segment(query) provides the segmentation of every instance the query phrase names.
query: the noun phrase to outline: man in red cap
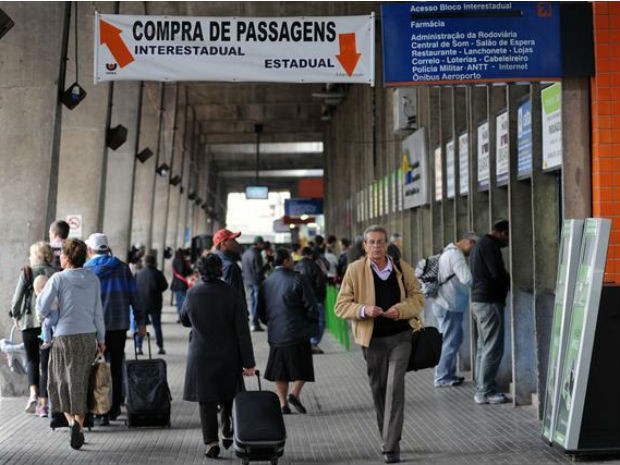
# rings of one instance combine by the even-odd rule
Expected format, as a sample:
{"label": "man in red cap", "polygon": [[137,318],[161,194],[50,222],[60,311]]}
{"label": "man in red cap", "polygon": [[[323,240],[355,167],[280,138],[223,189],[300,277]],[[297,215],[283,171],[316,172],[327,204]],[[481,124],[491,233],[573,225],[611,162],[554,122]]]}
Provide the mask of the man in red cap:
{"label": "man in red cap", "polygon": [[246,298],[244,284],[240,267],[237,263],[240,259],[241,246],[236,240],[241,234],[241,232],[234,233],[226,229],[220,229],[214,235],[213,241],[216,249],[214,253],[218,255],[222,261],[223,267],[223,280],[231,286],[241,293],[244,305],[246,305]]}

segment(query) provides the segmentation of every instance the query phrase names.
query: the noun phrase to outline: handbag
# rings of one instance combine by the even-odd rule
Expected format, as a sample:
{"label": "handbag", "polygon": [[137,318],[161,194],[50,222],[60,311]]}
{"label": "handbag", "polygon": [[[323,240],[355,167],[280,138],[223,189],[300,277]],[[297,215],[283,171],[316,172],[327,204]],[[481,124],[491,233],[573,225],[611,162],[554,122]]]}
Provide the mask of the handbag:
{"label": "handbag", "polygon": [[11,372],[20,375],[26,375],[26,355],[24,345],[23,343],[17,344],[14,341],[14,332],[18,326],[14,325],[11,329],[9,339],[0,339],[0,351],[4,353],[6,356],[8,366]]}
{"label": "handbag", "polygon": [[90,412],[97,415],[105,415],[110,411],[112,403],[112,384],[110,364],[108,364],[102,354],[98,353],[93,363],[89,383],[89,392],[88,407]]}
{"label": "handbag", "polygon": [[416,371],[422,369],[435,367],[439,362],[441,355],[442,344],[443,340],[442,335],[435,327],[428,326],[412,333],[412,349],[407,368],[407,371]]}

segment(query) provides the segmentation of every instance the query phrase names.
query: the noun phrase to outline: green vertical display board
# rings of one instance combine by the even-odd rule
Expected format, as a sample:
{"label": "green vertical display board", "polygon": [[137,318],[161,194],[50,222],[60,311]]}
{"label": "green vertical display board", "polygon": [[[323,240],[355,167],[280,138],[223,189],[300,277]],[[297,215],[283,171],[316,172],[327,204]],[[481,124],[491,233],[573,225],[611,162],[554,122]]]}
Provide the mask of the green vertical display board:
{"label": "green vertical display board", "polygon": [[576,450],[578,445],[593,347],[594,337],[598,315],[598,308],[601,294],[610,230],[611,220],[587,218],[584,223],[582,243],[580,248],[578,269],[570,319],[570,324],[565,343],[566,355],[560,368],[561,375],[558,388],[560,393],[556,411],[555,429],[553,433],[553,441],[568,451]]}
{"label": "green vertical display board", "polygon": [[560,370],[565,354],[565,346],[571,313],[576,276],[579,263],[579,254],[582,238],[584,220],[564,220],[562,230],[560,244],[552,329],[549,353],[547,378],[543,419],[543,436],[551,443],[553,439],[553,432],[555,428],[555,413],[560,394],[559,387]]}
{"label": "green vertical display board", "polygon": [[350,348],[350,344],[348,326],[348,321],[338,318],[335,314],[335,305],[338,293],[338,289],[336,286],[328,285],[327,288],[325,304],[325,310],[326,328],[339,343],[348,351]]}

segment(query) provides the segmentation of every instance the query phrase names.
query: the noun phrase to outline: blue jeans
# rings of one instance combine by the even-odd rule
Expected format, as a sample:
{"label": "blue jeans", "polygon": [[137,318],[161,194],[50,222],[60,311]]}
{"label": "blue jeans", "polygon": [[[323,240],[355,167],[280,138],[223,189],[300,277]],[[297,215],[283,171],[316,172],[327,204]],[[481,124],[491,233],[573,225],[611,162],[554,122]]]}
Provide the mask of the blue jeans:
{"label": "blue jeans", "polygon": [[441,357],[435,371],[435,377],[434,382],[437,384],[447,383],[456,378],[456,364],[458,351],[463,341],[463,312],[450,311],[435,303],[433,303],[432,309],[438,323],[438,328],[443,336],[443,340]]}
{"label": "blue jeans", "polygon": [[[160,349],[163,348],[163,336],[161,322],[161,312],[154,312],[148,314],[150,322],[152,325],[155,333],[156,341],[157,345]],[[137,347],[142,348],[144,338],[139,335],[136,338]],[[132,317],[132,333],[137,331],[137,327]]]}
{"label": "blue jeans", "polygon": [[183,306],[186,296],[187,290],[183,290],[179,291],[175,291],[175,298],[177,311],[179,315]]}
{"label": "blue jeans", "polygon": [[471,307],[472,314],[477,330],[477,345],[475,371],[476,394],[487,396],[497,392],[497,385],[495,380],[503,354],[504,348],[504,304],[496,303],[486,303],[472,302]]}
{"label": "blue jeans", "polygon": [[258,311],[258,296],[260,285],[249,285],[250,290],[251,306],[250,310],[251,314],[251,326],[260,326]]}
{"label": "blue jeans", "polygon": [[317,336],[310,338],[311,345],[317,345],[320,343],[324,333],[325,327],[325,307],[323,303],[317,303],[318,311],[318,317],[319,315],[318,324],[318,332]]}

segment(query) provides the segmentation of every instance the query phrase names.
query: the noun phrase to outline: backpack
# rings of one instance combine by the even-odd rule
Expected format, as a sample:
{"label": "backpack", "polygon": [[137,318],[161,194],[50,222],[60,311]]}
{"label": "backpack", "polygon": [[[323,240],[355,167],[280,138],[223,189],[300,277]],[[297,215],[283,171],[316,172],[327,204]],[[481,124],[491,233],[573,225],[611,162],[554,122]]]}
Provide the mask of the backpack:
{"label": "backpack", "polygon": [[440,286],[449,281],[455,274],[450,275],[446,280],[440,283],[438,278],[440,254],[433,255],[422,259],[417,262],[415,269],[415,275],[418,279],[420,283],[422,292],[424,293],[427,298],[432,298],[436,297]]}

